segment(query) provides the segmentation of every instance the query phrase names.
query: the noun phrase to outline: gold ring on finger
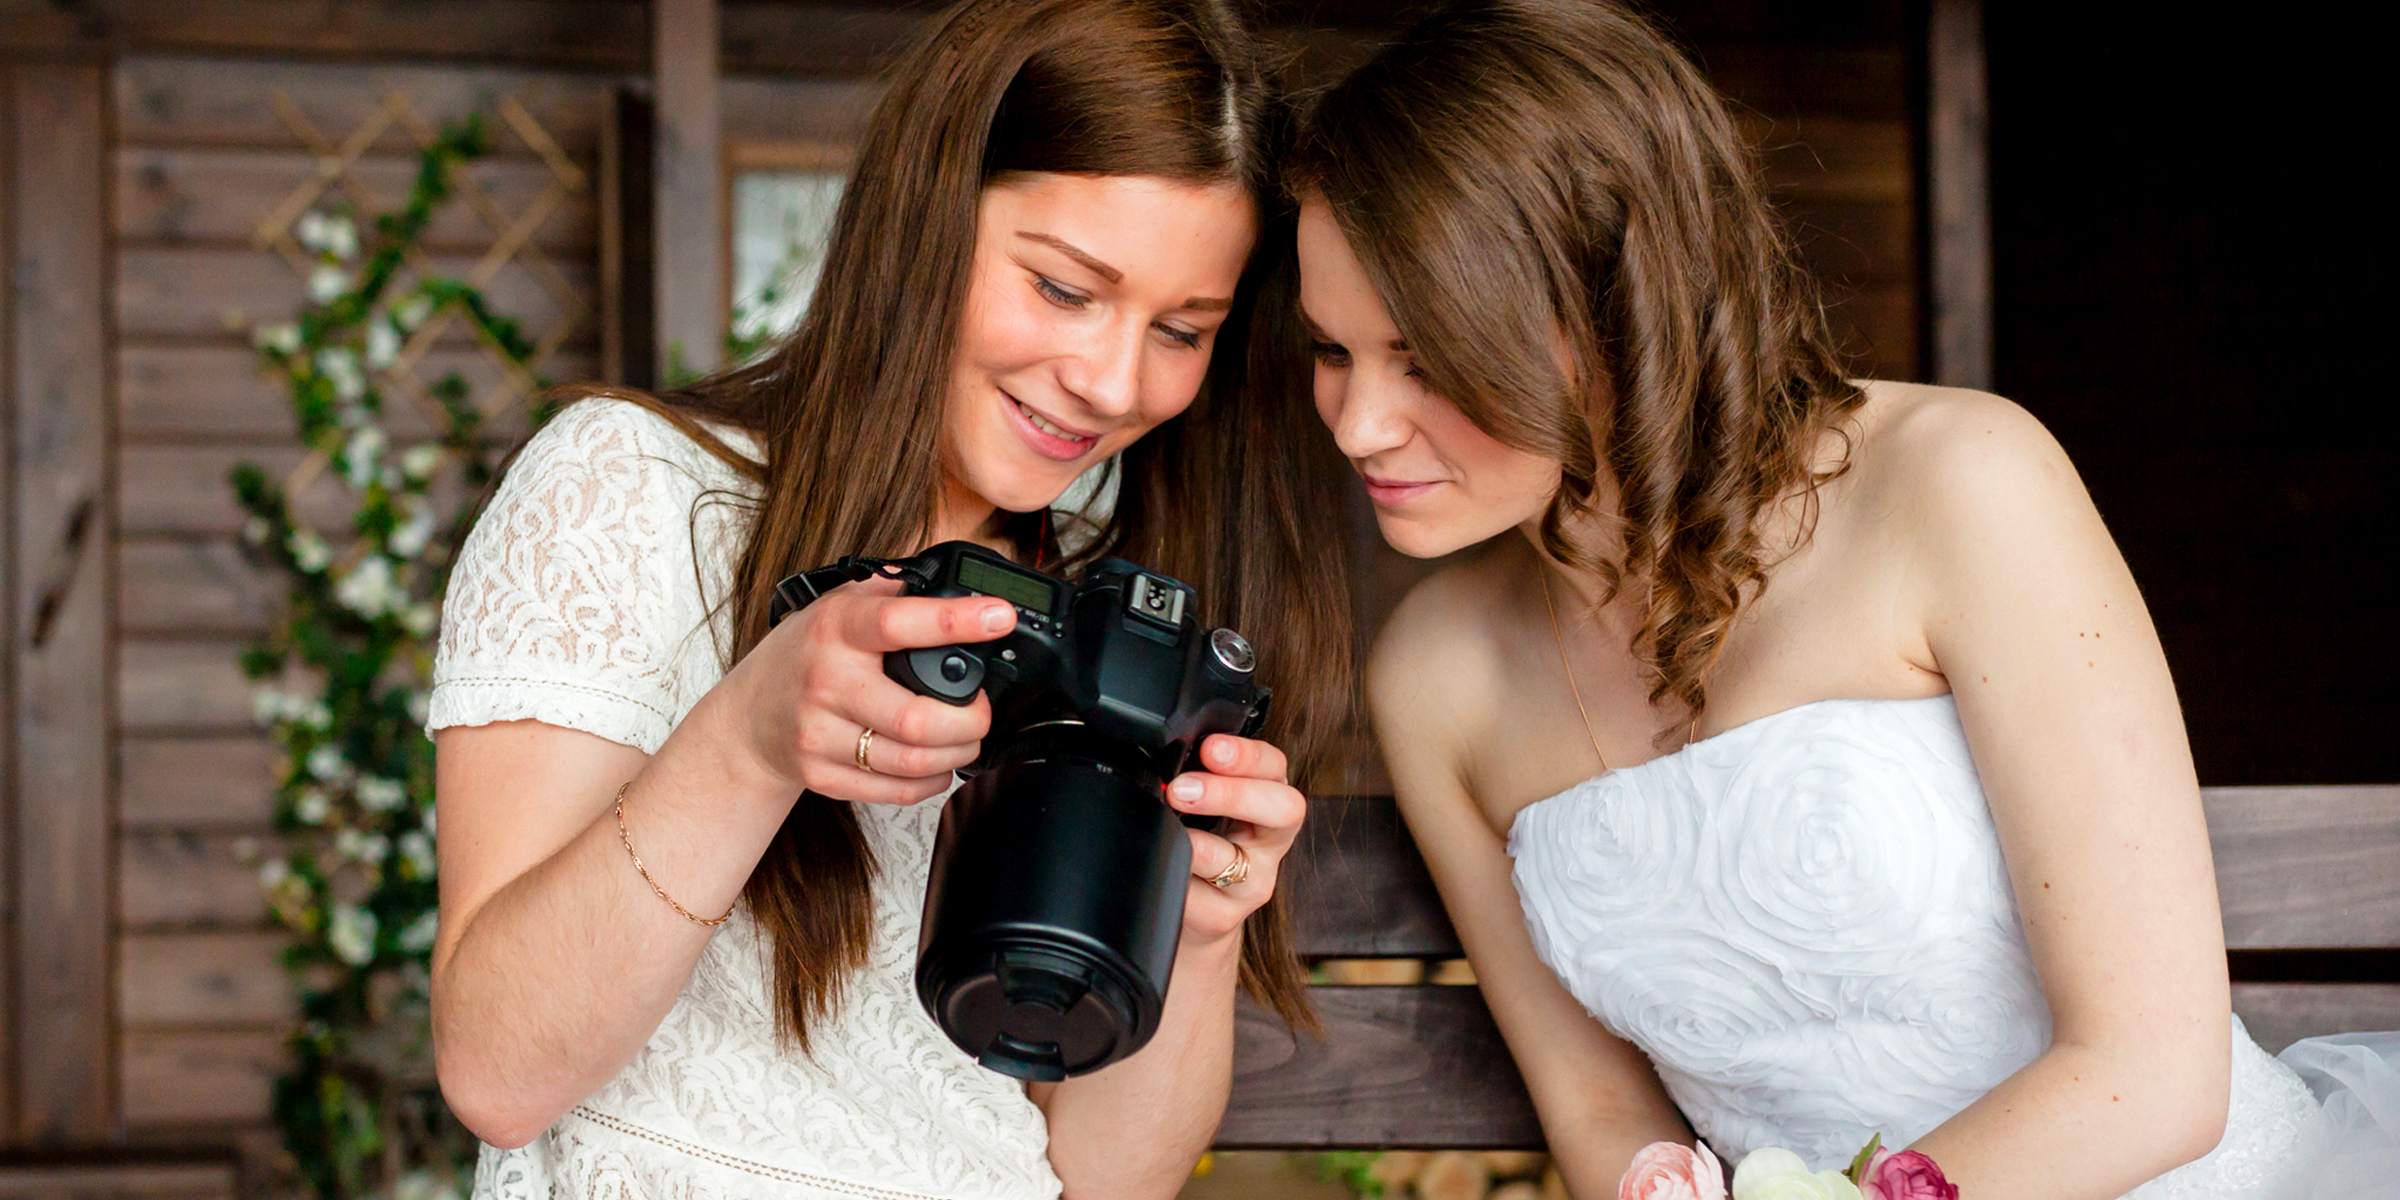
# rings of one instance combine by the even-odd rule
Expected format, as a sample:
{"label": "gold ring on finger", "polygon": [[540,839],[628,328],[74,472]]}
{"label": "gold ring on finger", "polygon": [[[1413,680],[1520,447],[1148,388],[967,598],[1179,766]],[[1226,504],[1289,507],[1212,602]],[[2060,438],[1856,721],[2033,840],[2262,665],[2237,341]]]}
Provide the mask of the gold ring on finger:
{"label": "gold ring on finger", "polygon": [[1232,846],[1235,856],[1234,860],[1218,873],[1206,880],[1212,887],[1222,890],[1246,881],[1249,875],[1250,862],[1245,850],[1237,843],[1228,843]]}
{"label": "gold ring on finger", "polygon": [[856,746],[854,760],[860,770],[880,774],[870,763],[869,756],[875,732],[871,727],[863,728]]}

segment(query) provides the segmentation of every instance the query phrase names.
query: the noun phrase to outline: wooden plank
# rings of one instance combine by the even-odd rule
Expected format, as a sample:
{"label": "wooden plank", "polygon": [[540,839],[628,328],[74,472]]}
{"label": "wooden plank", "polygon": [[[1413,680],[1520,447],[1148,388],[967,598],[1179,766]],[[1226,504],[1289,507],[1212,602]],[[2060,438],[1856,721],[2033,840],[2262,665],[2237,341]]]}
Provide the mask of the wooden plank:
{"label": "wooden plank", "polygon": [[130,1124],[188,1124],[258,1120],[268,1115],[270,1081],[288,1062],[284,1031],[278,1029],[160,1030],[128,1027],[121,1040],[121,1086],[123,1118]]}
{"label": "wooden plank", "polygon": [[[120,529],[127,534],[233,535],[247,519],[234,497],[228,478],[237,463],[254,462],[276,480],[285,479],[304,457],[297,445],[132,445],[123,446],[118,454],[125,479],[133,481],[121,497]],[[340,481],[321,471],[293,501],[297,517],[331,536],[347,528],[358,499]]]}
{"label": "wooden plank", "polygon": [[1769,189],[1781,200],[1879,201],[1908,205],[1913,197],[1911,130],[1905,119],[1866,120],[1808,115],[1771,120],[1747,113],[1739,125],[1757,153],[1762,174]]}
{"label": "wooden plank", "polygon": [[298,1011],[279,956],[288,939],[278,931],[126,935],[120,939],[118,989],[120,1018],[130,1025],[263,1025],[293,1021]]}
{"label": "wooden plank", "polygon": [[[120,332],[128,338],[206,339],[221,343],[230,335],[246,343],[253,324],[291,320],[301,304],[303,282],[278,256],[244,249],[134,247],[117,254],[116,315]],[[560,317],[561,305],[526,268],[513,263],[501,269],[484,291],[494,310],[517,320],[533,335],[544,333]],[[589,261],[560,261],[555,264],[578,296],[589,295],[595,278]],[[464,278],[474,266],[473,260],[447,256],[434,258],[434,270],[447,277]],[[587,345],[593,330],[587,317],[573,339]],[[463,346],[471,336],[456,322],[449,337]]]}
{"label": "wooden plank", "polygon": [[[0,897],[14,897],[16,848],[12,838],[16,800],[14,755],[15,713],[16,603],[13,584],[0,578]],[[0,563],[6,563],[12,577],[16,562],[14,425],[16,409],[13,320],[14,303],[0,301]],[[15,85],[13,67],[0,61],[0,279],[14,280],[16,178],[14,173]],[[8,1139],[16,1128],[13,1088],[18,1069],[14,1056],[15,1017],[6,978],[0,978],[0,1142]],[[11,969],[15,960],[13,919],[0,919],[0,975]]]}
{"label": "wooden plank", "polygon": [[17,1137],[42,1142],[103,1137],[109,1128],[108,969],[110,556],[106,552],[111,500],[107,380],[105,80],[97,67],[37,66],[13,72],[13,208],[10,280],[15,533],[9,568],[15,731],[10,790],[15,798],[14,944]]}
{"label": "wooden plank", "polygon": [[117,1163],[102,1165],[34,1165],[0,1168],[0,1200],[238,1200],[238,1165],[231,1161],[188,1163]]}
{"label": "wooden plank", "polygon": [[191,733],[201,731],[243,732],[256,729],[250,710],[251,684],[239,667],[239,654],[249,645],[246,639],[171,641],[127,639],[119,647],[118,664],[121,722],[128,733]]}
{"label": "wooden plank", "polygon": [[654,103],[647,93],[629,86],[617,88],[609,98],[600,158],[601,377],[612,384],[648,389],[657,383],[655,212],[656,116]]}
{"label": "wooden plank", "polygon": [[[318,177],[319,160],[303,152],[243,149],[128,147],[117,154],[114,224],[120,238],[130,242],[251,248],[259,219],[278,208],[295,189]],[[548,165],[537,159],[488,159],[466,163],[458,174],[486,190],[501,213],[509,217],[528,211],[555,179]],[[588,196],[563,202],[533,234],[530,243],[549,254],[589,258],[597,239],[596,211]],[[433,253],[472,256],[488,249],[498,236],[468,204],[454,202],[435,211],[422,244]],[[419,168],[418,156],[379,155],[360,160],[350,172],[374,197],[369,213],[397,209],[404,201]],[[334,199],[350,204],[347,193],[335,193]]]}
{"label": "wooden plank", "polygon": [[[118,351],[118,415],[120,438],[136,442],[200,440],[288,441],[294,437],[295,421],[287,391],[260,370],[258,357],[248,344],[228,339],[214,342],[150,342],[121,345]],[[478,394],[501,378],[489,355],[478,347],[450,346],[432,349],[418,365],[418,377],[432,381],[454,371]],[[382,425],[395,442],[429,440],[439,433],[423,406],[401,395],[388,394]],[[542,376],[561,383],[598,378],[599,363],[587,349],[577,348],[555,355],[541,365]],[[490,436],[513,441],[527,432],[523,405],[490,424]]]}
{"label": "wooden plank", "polygon": [[1907,57],[1900,45],[1871,43],[1833,44],[1747,40],[1702,43],[1692,47],[1697,62],[1711,81],[1737,108],[1780,117],[1798,114],[1842,119],[1907,120],[1909,113]]}
{"label": "wooden plank", "polygon": [[1885,200],[1805,200],[1783,205],[1783,213],[1807,269],[1831,291],[1891,284],[1914,288],[1914,216],[1904,203]]}
{"label": "wooden plank", "polygon": [[1829,315],[1835,342],[1842,352],[1848,373],[1853,377],[1911,379],[1920,377],[1917,365],[1919,299],[1915,286],[1905,282],[1888,282],[1853,288],[1836,281],[1827,284]]}
{"label": "wooden plank", "polygon": [[203,929],[257,930],[269,915],[258,885],[256,868],[242,860],[242,842],[249,842],[262,853],[274,853],[279,843],[263,826],[244,830],[127,830],[120,836],[118,896],[120,922],[129,930],[161,932]]}
{"label": "wooden plank", "polygon": [[777,78],[721,78],[719,88],[721,132],[727,142],[817,142],[848,146],[855,144],[873,107],[883,92],[878,80]]}
{"label": "wooden plank", "polygon": [[1927,36],[1926,156],[1929,245],[1929,365],[1934,383],[1989,390],[1993,381],[1992,277],[1988,150],[1989,103],[1986,83],[1982,0],[1931,0]]}
{"label": "wooden plank", "polygon": [[797,3],[779,0],[768,3],[736,2],[724,4],[717,24],[726,73],[790,77],[869,77],[877,74],[921,33],[930,5],[911,11],[900,5]]}
{"label": "wooden plank", "polygon": [[1323,1039],[1294,1034],[1245,1000],[1237,1009],[1235,1064],[1231,1103],[1216,1136],[1219,1147],[1273,1146],[1298,1148],[1391,1147],[1538,1148],[1544,1144],[1539,1124],[1512,1060],[1476,988],[1436,987],[1315,987],[1310,994],[1326,1027]]}
{"label": "wooden plank", "polygon": [[265,827],[270,820],[282,752],[262,734],[253,731],[243,736],[204,738],[126,736],[119,740],[120,828],[128,832],[166,828],[245,832]]}
{"label": "wooden plank", "polygon": [[1393,801],[1385,796],[1322,796],[1311,799],[1309,817],[1282,869],[1281,886],[1291,905],[1297,952],[1305,957],[1454,957],[1461,953],[1455,932]]}
{"label": "wooden plank", "polygon": [[[216,146],[302,150],[306,146],[266,100],[280,91],[321,134],[338,140],[361,128],[392,92],[404,92],[422,118],[437,124],[475,111],[489,115],[501,96],[513,96],[570,155],[589,156],[598,144],[598,98],[608,90],[609,80],[567,74],[453,67],[367,66],[319,62],[130,56],[120,61],[114,75],[119,143],[138,146]],[[409,131],[393,127],[372,143],[376,152],[411,156],[418,148]],[[495,127],[495,153],[531,156],[513,134]]]}
{"label": "wooden plank", "polygon": [[655,154],[654,269],[658,359],[663,376],[677,366],[705,374],[720,361],[729,305],[720,122],[717,89],[719,67],[717,0],[658,0],[654,5]]}
{"label": "wooden plank", "polygon": [[218,537],[201,539],[132,539],[118,545],[118,624],[122,634],[147,635],[253,633],[263,628],[282,602],[280,579],[254,564],[236,539]]}
{"label": "wooden plank", "polygon": [[39,54],[243,54],[297,58],[450,59],[617,71],[641,69],[645,44],[642,6],[635,0],[305,0],[264,4],[251,0],[78,0],[70,9],[33,0],[7,0],[0,8],[0,49]]}
{"label": "wooden plank", "polygon": [[2241,1017],[2255,1040],[2270,1053],[2278,1053],[2300,1038],[2340,1033],[2400,1030],[2400,984],[2234,983],[2233,1008]]}
{"label": "wooden plank", "polygon": [[2217,788],[2204,790],[2228,946],[2235,949],[2299,948],[2372,948],[2400,946],[2400,812],[2400,786]]}

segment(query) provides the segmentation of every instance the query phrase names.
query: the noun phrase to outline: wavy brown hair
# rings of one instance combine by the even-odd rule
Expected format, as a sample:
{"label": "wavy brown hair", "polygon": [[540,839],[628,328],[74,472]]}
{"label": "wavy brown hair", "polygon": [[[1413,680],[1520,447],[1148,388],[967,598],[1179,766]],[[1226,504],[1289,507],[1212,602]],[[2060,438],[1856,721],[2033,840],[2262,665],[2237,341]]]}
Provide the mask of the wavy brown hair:
{"label": "wavy brown hair", "polygon": [[[933,19],[924,40],[899,60],[869,123],[836,215],[820,280],[799,328],[764,360],[659,396],[586,388],[569,398],[626,398],[656,410],[751,480],[758,498],[726,598],[736,660],[764,638],[774,584],[787,575],[853,554],[914,554],[933,534],[941,475],[937,446],[985,187],[1023,172],[1151,176],[1198,184],[1240,183],[1259,200],[1265,227],[1289,237],[1290,207],[1278,201],[1273,162],[1289,131],[1250,38],[1221,0],[968,0]],[[1195,585],[1205,621],[1240,628],[1259,644],[1262,679],[1277,693],[1265,737],[1284,748],[1301,780],[1330,752],[1349,710],[1349,615],[1344,564],[1310,551],[1309,519],[1339,508],[1341,471],[1306,412],[1252,398],[1245,316],[1259,287],[1255,269],[1246,274],[1202,391],[1191,407],[1122,452],[1114,511],[1095,515],[1096,536],[1062,561],[1044,513],[1019,514],[1005,526],[1023,554],[1067,571],[1103,554],[1121,555]],[[870,952],[874,860],[851,803],[803,793],[743,891],[752,915],[771,936],[779,1024],[802,1048]],[[1294,1024],[1314,1027],[1283,909],[1271,901],[1246,924],[1241,975],[1246,990]],[[711,425],[749,432],[765,450],[763,464],[745,459],[709,432]]]}
{"label": "wavy brown hair", "polygon": [[[1459,0],[1428,16],[1320,99],[1297,139],[1289,177],[1294,194],[1322,195],[1434,389],[1500,442],[1561,462],[1564,478],[1540,525],[1543,547],[1558,560],[1599,575],[1609,598],[1629,584],[1643,589],[1633,651],[1653,673],[1652,704],[1672,696],[1696,720],[1707,704],[1706,677],[1741,606],[1767,583],[1762,513],[1840,472],[1812,468],[1818,436],[1864,398],[1843,376],[1817,294],[1769,207],[1756,168],[1723,103],[1692,63],[1641,17],[1597,0]],[[1583,545],[1568,534],[1569,519],[1593,512],[1605,477],[1619,493],[1616,545]],[[1562,336],[1571,370],[1555,354]]]}

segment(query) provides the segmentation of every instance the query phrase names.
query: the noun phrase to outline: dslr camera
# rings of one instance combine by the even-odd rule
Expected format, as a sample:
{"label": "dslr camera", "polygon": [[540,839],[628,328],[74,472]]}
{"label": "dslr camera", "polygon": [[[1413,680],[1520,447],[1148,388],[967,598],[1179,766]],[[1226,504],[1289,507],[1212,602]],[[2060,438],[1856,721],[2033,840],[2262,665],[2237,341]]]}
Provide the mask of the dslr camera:
{"label": "dslr camera", "polygon": [[1039,574],[975,544],[953,541],[900,561],[853,556],[782,581],[770,614],[777,621],[839,584],[880,575],[902,580],[904,594],[940,597],[993,596],[1017,608],[1015,630],[995,640],[887,653],[885,673],[912,691],[960,706],[985,692],[994,715],[980,755],[942,813],[924,906],[915,979],[921,1003],[958,1046],[984,1066],[1018,1078],[1052,1081],[1097,1070],[1140,1049],[1156,1031],[1178,944],[1191,863],[1184,820],[1164,802],[1164,784],[1194,764],[1201,743],[1213,733],[1251,735],[1265,722],[1271,694],[1256,684],[1253,647],[1233,629],[1201,629],[1192,587],[1117,558],[1095,561],[1077,583]]}

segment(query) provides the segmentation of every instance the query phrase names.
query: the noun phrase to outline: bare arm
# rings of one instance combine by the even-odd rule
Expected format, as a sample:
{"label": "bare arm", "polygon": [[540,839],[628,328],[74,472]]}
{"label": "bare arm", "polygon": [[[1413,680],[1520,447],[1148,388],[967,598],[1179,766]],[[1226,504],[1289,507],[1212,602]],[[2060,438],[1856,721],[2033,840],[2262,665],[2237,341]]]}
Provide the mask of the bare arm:
{"label": "bare arm", "polygon": [[1952,393],[1923,408],[1880,452],[1909,460],[1894,475],[1915,548],[1901,611],[1922,624],[1926,649],[1953,689],[2000,835],[2024,927],[2051,1008],[2056,1036],[2049,1051],[1918,1143],[1975,1200],[2103,1200],[2209,1151],[2221,1137],[2229,1087],[2229,990],[2209,846],[2183,725],[2162,651],[2132,579],[2063,452],[2029,415],[1999,399]]}
{"label": "bare arm", "polygon": [[[494,1146],[521,1146],[612,1077],[647,1041],[685,983],[712,931],[679,915],[634,871],[612,810],[622,784],[627,830],[649,873],[684,909],[709,918],[729,911],[794,799],[804,789],[861,802],[912,803],[942,791],[950,769],[971,761],[990,715],[984,702],[962,709],[910,694],[881,674],[882,650],[990,638],[979,618],[987,609],[1014,618],[1005,602],[891,597],[892,584],[845,587],[784,623],[699,702],[654,756],[591,735],[529,721],[446,729],[437,736],[437,796],[443,920],[434,953],[433,1022],[437,1072],[447,1100],[468,1127]],[[879,730],[873,775],[850,761],[863,725]]]}
{"label": "bare arm", "polygon": [[[1034,1084],[1030,1094],[1049,1119],[1050,1157],[1068,1200],[1170,1198],[1178,1193],[1221,1122],[1230,1091],[1234,1000],[1245,919],[1272,895],[1284,857],[1305,816],[1305,800],[1287,783],[1285,756],[1269,743],[1218,735],[1203,746],[1206,772],[1187,774],[1176,782],[1200,784],[1198,797],[1170,796],[1182,811],[1233,818],[1225,836],[1192,830],[1194,879],[1188,885],[1184,928],[1160,1029],[1139,1053],[1090,1075],[1056,1084]],[[1237,842],[1252,864],[1246,881],[1219,889],[1204,881],[1232,864]]]}
{"label": "bare arm", "polygon": [[[1442,649],[1445,618],[1418,594],[1405,603],[1381,640],[1368,676],[1376,730],[1402,811],[1476,973],[1481,991],[1529,1089],[1555,1162],[1573,1196],[1589,1200],[1614,1200],[1619,1179],[1637,1150],[1654,1140],[1692,1142],[1692,1135],[1642,1051],[1605,1031],[1536,955],[1513,882],[1506,846],[1460,780],[1462,714],[1489,710],[1490,693],[1459,668],[1462,656]],[[1432,672],[1410,666],[1401,655],[1431,652],[1450,669]]]}

